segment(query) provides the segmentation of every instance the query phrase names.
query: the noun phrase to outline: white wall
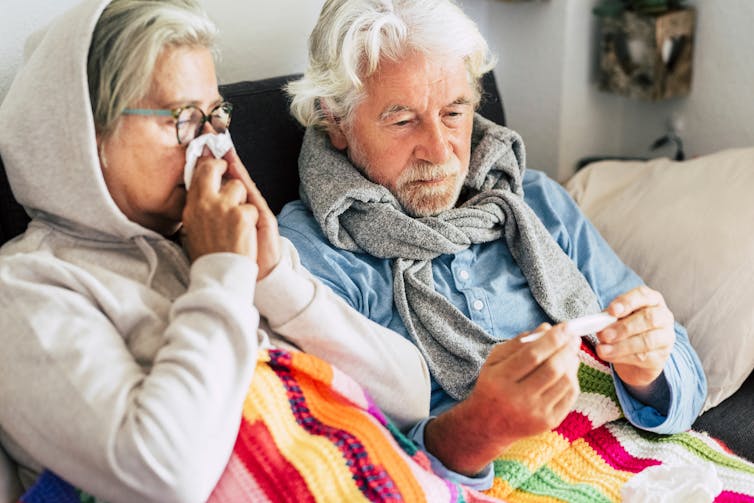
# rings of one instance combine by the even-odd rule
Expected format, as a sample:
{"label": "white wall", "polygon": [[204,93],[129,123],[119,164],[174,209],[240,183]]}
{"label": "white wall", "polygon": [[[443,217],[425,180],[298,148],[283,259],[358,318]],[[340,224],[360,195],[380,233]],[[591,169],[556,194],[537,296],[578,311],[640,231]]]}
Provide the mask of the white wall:
{"label": "white wall", "polygon": [[[220,42],[222,58],[218,65],[219,78],[222,83],[246,79],[256,79],[303,71],[306,59],[307,37],[316,20],[324,0],[276,0],[272,2],[260,0],[241,1],[227,0],[202,0],[209,14],[217,24],[221,32]],[[57,15],[79,2],[79,0],[0,0],[0,101],[5,96],[15,74],[22,63],[24,43],[28,35],[43,27]]]}
{"label": "white wall", "polygon": [[78,0],[31,0],[27,1],[7,0],[0,0],[0,101],[3,99],[23,58],[23,49],[25,40],[30,34],[46,25],[53,18],[66,10],[71,6],[76,4]]}
{"label": "white wall", "polygon": [[[560,181],[571,175],[575,162],[582,157],[598,154],[629,155],[649,155],[648,146],[664,132],[667,119],[673,114],[680,114],[685,124],[684,138],[688,155],[700,155],[724,148],[754,144],[754,99],[750,98],[754,74],[754,40],[746,33],[754,23],[754,0],[691,0],[699,11],[692,95],[659,103],[646,103],[598,91],[595,84],[596,44],[596,22],[590,11],[597,0],[537,0],[529,2],[509,2],[498,0],[459,0],[464,9],[479,25],[500,60],[496,73],[505,104],[508,124],[520,132],[526,141],[529,166],[546,171]],[[202,0],[220,28],[223,58],[217,68],[221,82],[261,78],[302,71],[305,65],[307,35],[324,0],[244,0]],[[0,0],[0,99],[4,98],[13,76],[21,62],[25,37],[79,0]]]}
{"label": "white wall", "polygon": [[501,60],[496,73],[505,103],[509,125],[521,132],[527,145],[529,166],[540,169],[561,180],[569,177],[577,160],[590,155],[619,155],[638,156],[671,155],[670,149],[652,153],[648,149],[653,141],[664,133],[667,121],[674,116],[680,116],[684,125],[683,138],[688,156],[701,155],[726,148],[754,145],[754,99],[750,99],[754,73],[754,39],[747,34],[754,21],[754,3],[750,0],[689,0],[698,10],[692,93],[688,97],[650,103],[601,92],[596,89],[597,27],[590,10],[597,0],[543,0],[521,3],[510,3],[498,0],[476,0],[487,2],[487,11],[479,22]]}
{"label": "white wall", "polygon": [[305,69],[307,53],[307,38],[316,21],[324,0],[277,0],[273,1],[253,0],[236,1],[232,0],[202,0],[210,16],[217,24],[221,34],[220,42],[222,53],[222,58],[218,65],[220,83],[263,78],[299,72]]}

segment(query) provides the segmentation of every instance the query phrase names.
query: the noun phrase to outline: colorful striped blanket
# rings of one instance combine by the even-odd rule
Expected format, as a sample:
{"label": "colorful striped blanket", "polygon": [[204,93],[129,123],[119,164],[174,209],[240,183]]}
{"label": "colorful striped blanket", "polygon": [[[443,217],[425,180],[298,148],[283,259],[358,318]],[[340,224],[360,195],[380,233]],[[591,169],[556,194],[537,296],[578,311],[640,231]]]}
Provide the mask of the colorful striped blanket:
{"label": "colorful striped blanket", "polygon": [[[303,353],[272,350],[260,352],[257,368],[244,404],[241,425],[230,460],[209,499],[209,503],[274,502],[418,502],[479,503],[497,501],[492,498],[436,476],[431,470],[428,458],[387,419],[358,384],[336,368],[317,358]],[[48,471],[44,473],[21,499],[23,503],[54,503],[95,502],[94,498]]]}
{"label": "colorful striped blanket", "polygon": [[[609,370],[587,345],[582,346],[579,376],[582,392],[573,410],[556,430],[516,442],[495,461],[495,485],[484,495],[435,476],[430,470],[427,458],[385,418],[362,389],[346,375],[313,356],[276,350],[261,353],[257,370],[245,402],[241,426],[231,458],[209,501],[214,503],[257,502],[479,502],[503,500],[510,502],[617,502],[635,475],[659,467],[696,467],[715,471],[723,490],[716,490],[715,502],[754,502],[754,464],[735,456],[707,434],[691,431],[674,435],[657,435],[640,431],[622,419]],[[49,471],[19,500],[25,503],[95,502],[89,494],[74,488]],[[647,502],[646,495],[634,498]]]}
{"label": "colorful striped blanket", "polygon": [[[598,503],[623,501],[622,491],[636,474],[654,467],[664,466],[678,469],[715,470],[722,488],[715,498],[715,502],[754,502],[754,464],[734,455],[720,443],[705,433],[692,431],[671,435],[657,435],[635,428],[623,419],[609,367],[598,358],[590,346],[585,343],[581,346],[579,376],[581,393],[572,411],[555,430],[519,441],[508,448],[495,462],[495,483],[489,494],[510,502],[540,503],[561,501]],[[677,495],[661,500],[652,500],[648,494],[632,492],[634,502],[667,501],[683,503],[706,500]],[[665,480],[652,486],[651,497],[658,498]]]}

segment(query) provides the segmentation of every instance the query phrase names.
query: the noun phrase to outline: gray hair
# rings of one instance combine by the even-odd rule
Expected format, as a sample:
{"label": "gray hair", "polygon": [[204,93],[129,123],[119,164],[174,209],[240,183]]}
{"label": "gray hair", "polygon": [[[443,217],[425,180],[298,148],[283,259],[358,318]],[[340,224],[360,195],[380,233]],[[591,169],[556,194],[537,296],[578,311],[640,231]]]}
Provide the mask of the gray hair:
{"label": "gray hair", "polygon": [[103,12],[96,25],[89,50],[87,70],[91,105],[97,134],[103,139],[113,134],[124,109],[146,96],[151,86],[151,78],[155,64],[163,49],[169,46],[190,46],[205,47],[216,53],[215,44],[217,29],[196,0],[113,0]]}
{"label": "gray hair", "polygon": [[286,89],[292,99],[291,112],[302,125],[327,128],[333,120],[349,121],[355,108],[364,96],[364,80],[375,72],[384,57],[397,62],[411,52],[462,58],[466,64],[470,79],[476,91],[477,104],[481,95],[481,77],[495,65],[495,59],[475,23],[451,0],[326,0],[309,41],[309,65],[302,78],[289,84]]}

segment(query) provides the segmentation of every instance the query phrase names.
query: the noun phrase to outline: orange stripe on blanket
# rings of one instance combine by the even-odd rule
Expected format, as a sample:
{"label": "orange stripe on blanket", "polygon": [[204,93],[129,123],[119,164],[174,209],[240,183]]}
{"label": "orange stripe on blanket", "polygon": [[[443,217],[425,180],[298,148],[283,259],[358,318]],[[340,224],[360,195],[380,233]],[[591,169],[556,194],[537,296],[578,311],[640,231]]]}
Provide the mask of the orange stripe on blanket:
{"label": "orange stripe on blanket", "polygon": [[499,477],[495,477],[493,481],[492,487],[484,492],[487,495],[495,498],[504,499],[514,492],[515,488],[506,480]]}
{"label": "orange stripe on blanket", "polygon": [[[344,415],[342,405],[345,399],[322,382],[301,378],[299,384],[305,396],[311,412],[315,417],[327,425],[346,430],[361,440],[362,444],[372,459],[379,462],[382,469],[387,472],[405,501],[418,502],[425,501],[423,489],[417,484],[410,468],[403,457],[399,454],[400,449],[393,439],[385,436],[381,427],[372,416],[359,409],[353,408],[354,414]],[[316,399],[319,395],[324,399]]]}
{"label": "orange stripe on blanket", "polygon": [[324,363],[321,359],[309,354],[301,352],[291,352],[290,355],[292,362],[291,366],[295,368],[300,372],[305,373],[309,378],[323,383],[331,388],[333,381],[333,368],[328,364]]}

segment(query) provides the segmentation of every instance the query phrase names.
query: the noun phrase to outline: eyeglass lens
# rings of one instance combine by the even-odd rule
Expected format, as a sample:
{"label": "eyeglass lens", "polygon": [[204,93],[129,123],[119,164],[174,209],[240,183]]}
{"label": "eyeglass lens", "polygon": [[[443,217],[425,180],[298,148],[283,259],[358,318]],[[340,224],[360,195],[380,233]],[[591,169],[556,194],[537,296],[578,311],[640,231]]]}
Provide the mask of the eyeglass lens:
{"label": "eyeglass lens", "polygon": [[220,133],[224,133],[229,127],[231,107],[225,104],[221,104],[210,112],[207,118],[199,108],[190,105],[183,108],[178,115],[176,125],[179,142],[182,144],[186,144],[195,138],[200,135],[202,129],[205,121],[210,123],[215,132]]}

